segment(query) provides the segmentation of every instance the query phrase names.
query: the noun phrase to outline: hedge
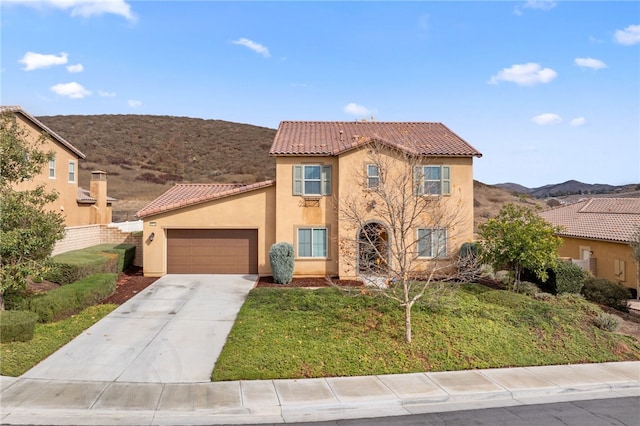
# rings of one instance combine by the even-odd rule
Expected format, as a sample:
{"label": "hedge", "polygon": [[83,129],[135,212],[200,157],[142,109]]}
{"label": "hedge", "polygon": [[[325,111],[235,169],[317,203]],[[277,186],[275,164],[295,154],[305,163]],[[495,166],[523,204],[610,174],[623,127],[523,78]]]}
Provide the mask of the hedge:
{"label": "hedge", "polygon": [[48,270],[42,275],[45,280],[57,283],[62,285],[66,285],[98,273],[113,273],[123,271],[132,265],[135,255],[135,245],[129,244],[104,244],[82,249],[68,252],[54,256],[50,259]]}
{"label": "hedge", "polygon": [[0,342],[4,342],[19,341],[24,342],[33,339],[35,324],[38,319],[38,314],[33,312],[11,310],[13,311],[0,311]]}
{"label": "hedge", "polygon": [[96,274],[78,281],[71,284],[65,285],[53,290],[21,300],[18,304],[16,309],[30,311],[38,314],[40,322],[52,322],[67,317],[76,313],[85,308],[100,302],[113,293],[116,288],[117,278],[117,274],[113,273]]}
{"label": "hedge", "polygon": [[132,266],[135,258],[136,251],[136,246],[132,244],[102,244],[84,249],[89,252],[104,253],[113,253],[118,255],[117,272],[121,272]]}

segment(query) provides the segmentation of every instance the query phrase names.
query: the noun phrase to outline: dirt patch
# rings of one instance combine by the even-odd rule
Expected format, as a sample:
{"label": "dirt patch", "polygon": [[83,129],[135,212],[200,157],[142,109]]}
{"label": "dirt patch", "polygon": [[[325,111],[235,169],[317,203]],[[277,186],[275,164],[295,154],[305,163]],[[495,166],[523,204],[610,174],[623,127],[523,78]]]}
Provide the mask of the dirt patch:
{"label": "dirt patch", "polygon": [[122,304],[134,296],[139,293],[158,279],[157,277],[144,277],[143,274],[142,268],[138,267],[132,267],[119,274],[115,292],[110,296],[102,301],[103,304]]}
{"label": "dirt patch", "polygon": [[[259,277],[256,287],[268,287],[291,288],[308,288],[327,287],[331,286],[326,277],[296,278],[292,279],[291,283],[285,284],[281,284],[275,283],[272,276]],[[334,285],[348,287],[361,287],[365,285],[362,282],[357,280],[340,280],[336,278],[329,278]]]}

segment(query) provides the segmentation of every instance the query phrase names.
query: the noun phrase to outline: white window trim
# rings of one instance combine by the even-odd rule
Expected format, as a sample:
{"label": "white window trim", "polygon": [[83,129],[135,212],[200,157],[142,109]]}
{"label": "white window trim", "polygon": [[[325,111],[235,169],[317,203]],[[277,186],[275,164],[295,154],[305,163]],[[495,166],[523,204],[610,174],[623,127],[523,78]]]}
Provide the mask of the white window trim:
{"label": "white window trim", "polygon": [[49,168],[48,166],[49,173],[48,175],[49,179],[55,180],[56,178],[56,159],[54,158],[50,160],[49,161]]}
{"label": "white window trim", "polygon": [[[325,225],[314,225],[308,226],[297,226],[295,229],[295,258],[303,260],[326,260],[330,258],[330,247],[329,243],[330,239],[330,233],[329,226]],[[325,256],[313,256],[313,240],[311,242],[312,256],[299,256],[299,244],[300,243],[299,232],[301,230],[311,230],[311,235],[313,239],[313,229],[314,230],[318,230],[321,229],[325,231],[325,245],[326,251]]]}
{"label": "white window trim", "polygon": [[[77,173],[76,162],[73,160],[69,160],[68,175],[68,182],[71,183],[76,183],[77,179]],[[72,164],[73,166],[73,180],[69,179],[71,176]]]}
{"label": "white window trim", "polygon": [[[417,257],[421,259],[444,259],[448,258],[448,249],[449,241],[448,232],[447,228],[439,228],[418,228],[416,231],[416,247]],[[432,256],[424,256],[420,254],[420,231],[429,229],[432,233],[435,231],[444,231],[444,254],[441,256],[433,256],[434,247],[433,236],[431,243],[431,252]],[[438,251],[438,245],[435,246],[436,251]]]}
{"label": "white window trim", "polygon": [[[381,173],[380,166],[374,163],[366,163],[365,166],[366,180],[365,184],[367,189],[371,191],[377,190],[380,186],[381,177]],[[377,171],[377,175],[370,175],[370,166],[376,167]],[[375,186],[371,185],[371,179],[377,179],[379,183]]]}

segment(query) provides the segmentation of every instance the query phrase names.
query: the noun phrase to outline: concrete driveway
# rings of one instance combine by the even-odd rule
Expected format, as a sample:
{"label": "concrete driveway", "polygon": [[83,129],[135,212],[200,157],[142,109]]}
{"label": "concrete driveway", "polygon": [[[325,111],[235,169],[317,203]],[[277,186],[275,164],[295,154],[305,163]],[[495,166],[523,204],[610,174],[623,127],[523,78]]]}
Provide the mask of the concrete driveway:
{"label": "concrete driveway", "polygon": [[30,379],[162,383],[183,383],[210,382],[210,375],[240,308],[258,277],[253,275],[166,275],[118,308],[21,377]]}

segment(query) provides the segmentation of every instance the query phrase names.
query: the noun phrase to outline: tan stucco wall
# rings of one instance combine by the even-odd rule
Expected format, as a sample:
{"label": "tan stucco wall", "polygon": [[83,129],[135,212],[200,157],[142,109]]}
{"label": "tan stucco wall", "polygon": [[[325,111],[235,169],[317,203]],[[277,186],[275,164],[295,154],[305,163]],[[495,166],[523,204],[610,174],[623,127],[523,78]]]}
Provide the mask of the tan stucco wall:
{"label": "tan stucco wall", "polygon": [[[297,247],[296,234],[299,227],[316,225],[328,228],[329,238],[328,257],[324,259],[300,259],[296,257],[294,264],[294,276],[333,276],[338,274],[338,241],[335,233],[337,229],[337,214],[333,202],[338,190],[338,157],[277,157],[276,162],[276,209],[278,213],[276,217],[276,242],[288,242]],[[305,201],[303,196],[293,196],[293,165],[299,164],[319,164],[332,166],[332,196],[322,196],[318,201],[310,200]]]}
{"label": "tan stucco wall", "polygon": [[[109,223],[111,219],[111,208],[110,204],[101,222],[92,221],[94,207],[90,204],[81,204],[77,203],[79,167],[80,158],[74,153],[53,139],[47,138],[45,144],[36,146],[45,152],[53,151],[55,158],[55,178],[49,178],[49,162],[45,163],[40,174],[36,175],[33,179],[21,183],[15,186],[16,191],[33,189],[40,185],[45,185],[48,191],[54,191],[58,193],[58,199],[46,207],[51,211],[56,211],[62,214],[65,220],[65,227],[78,226],[99,223]],[[31,122],[18,113],[15,115],[20,126],[27,130],[26,139],[31,143],[35,143],[42,133],[42,129]],[[75,162],[75,178],[73,182],[69,182],[69,162]]]}
{"label": "tan stucco wall", "polygon": [[[260,275],[271,275],[268,254],[270,248],[275,241],[275,188],[272,186],[176,210],[161,214],[145,217],[143,221],[143,260],[145,276],[161,276],[166,274],[166,229],[258,229],[258,271]],[[149,242],[149,235],[154,232],[154,240]]]}
{"label": "tan stucco wall", "polygon": [[[443,158],[435,157],[426,159],[418,164],[427,165],[436,165],[451,166],[451,195],[442,197],[440,206],[447,212],[442,219],[436,221],[436,227],[446,227],[448,236],[448,248],[449,258],[439,262],[440,267],[454,259],[462,243],[473,240],[473,158]],[[386,173],[390,174],[394,172],[394,164],[398,159],[398,154],[393,151],[377,152],[372,155],[367,147],[341,154],[339,164],[339,197],[343,200],[347,197],[360,197],[361,202],[356,204],[367,205],[366,193],[364,189],[365,171],[366,163],[379,162],[390,169]],[[352,241],[356,239],[357,230],[353,231],[353,223],[340,223],[339,231],[341,241]],[[352,278],[357,275],[352,262],[340,262],[339,274],[341,278]],[[414,263],[416,272],[423,271],[433,266],[433,261],[417,259]],[[377,216],[375,208],[370,210],[366,220],[380,222],[388,226],[386,218]],[[437,214],[437,207],[432,211],[427,210],[421,222],[423,226],[430,222],[430,218]],[[413,244],[417,238],[417,229],[408,237],[414,241],[407,241],[406,246]],[[406,173],[406,169],[397,168],[396,173]],[[355,252],[355,245],[350,252]],[[389,180],[394,180],[390,175]]]}
{"label": "tan stucco wall", "polygon": [[[564,257],[569,257],[575,259],[581,259],[582,248],[589,249],[592,251],[591,257],[596,259],[596,276],[600,278],[604,278],[611,281],[620,282],[628,288],[638,289],[637,268],[637,263],[634,261],[632,248],[628,244],[603,241],[579,239],[578,238],[562,237],[562,244],[559,250],[559,256]],[[616,259],[625,261],[624,280],[620,280],[620,276],[616,276],[614,269]]]}
{"label": "tan stucco wall", "polygon": [[[303,226],[326,226],[330,232],[329,255],[327,259],[296,259],[295,263],[294,276],[328,276],[338,275],[342,278],[353,278],[356,274],[351,266],[352,262],[339,261],[339,243],[354,238],[353,231],[339,221],[337,205],[343,197],[355,194],[364,194],[363,176],[365,165],[371,162],[367,147],[343,153],[338,157],[278,157],[276,163],[277,188],[276,193],[276,207],[278,214],[276,220],[276,242],[287,241],[296,246],[296,228]],[[473,240],[473,158],[432,158],[423,164],[447,165],[451,167],[451,196],[445,197],[446,206],[453,214],[449,236],[449,250],[454,256],[462,243]],[[293,166],[298,164],[319,164],[332,166],[332,196],[322,196],[319,201],[307,200],[301,196],[293,196]],[[429,267],[429,261],[424,261],[421,268]],[[371,220],[378,219],[373,210]]]}

